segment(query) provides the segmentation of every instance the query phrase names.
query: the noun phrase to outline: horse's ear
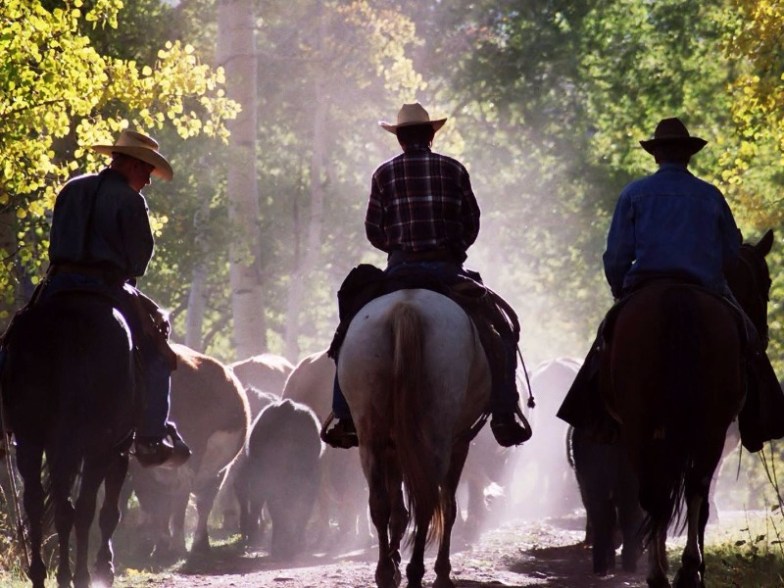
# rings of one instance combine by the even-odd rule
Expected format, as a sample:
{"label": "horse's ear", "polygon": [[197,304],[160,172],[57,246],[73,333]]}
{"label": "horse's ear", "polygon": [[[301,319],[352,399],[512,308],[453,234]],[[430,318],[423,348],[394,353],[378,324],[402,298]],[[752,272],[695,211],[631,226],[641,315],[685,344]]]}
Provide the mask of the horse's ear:
{"label": "horse's ear", "polygon": [[758,251],[763,257],[767,255],[771,250],[773,244],[774,238],[774,234],[772,229],[769,229],[755,246]]}

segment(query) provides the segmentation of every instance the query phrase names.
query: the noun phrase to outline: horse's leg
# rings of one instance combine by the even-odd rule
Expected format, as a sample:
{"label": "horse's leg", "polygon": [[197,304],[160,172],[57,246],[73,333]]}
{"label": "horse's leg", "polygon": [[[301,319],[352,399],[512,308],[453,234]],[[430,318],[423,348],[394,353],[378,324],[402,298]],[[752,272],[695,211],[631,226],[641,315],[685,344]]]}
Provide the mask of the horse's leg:
{"label": "horse's leg", "polygon": [[[409,514],[406,508],[403,492],[402,479],[396,464],[390,466],[390,470],[387,475],[387,489],[390,500],[391,508],[389,526],[390,541],[389,552],[389,556],[394,562],[396,566],[399,566],[402,560],[400,551],[402,540],[409,523]],[[398,582],[400,581],[398,572]]]}
{"label": "horse's leg", "polygon": [[704,501],[703,496],[698,492],[690,491],[687,484],[686,498],[688,527],[687,532],[687,541],[681,557],[681,567],[675,577],[674,584],[675,588],[699,588],[702,584],[700,569],[702,562],[702,553],[699,541],[699,530]]}
{"label": "horse's leg", "polygon": [[[70,484],[66,487],[57,489],[53,488],[54,518],[55,527],[58,537],[58,544],[59,554],[57,572],[58,586],[69,588],[73,577],[70,562],[70,538],[74,525],[75,510],[70,500],[68,491]],[[55,481],[56,479],[53,474],[53,482],[56,486],[61,484]]]}
{"label": "horse's leg", "polygon": [[[442,499],[444,503],[444,533],[439,547],[435,565],[436,579],[432,588],[453,588],[454,585],[450,578],[451,568],[450,556],[451,540],[451,535],[457,515],[456,492],[468,453],[469,443],[457,443],[452,452],[450,466],[445,482],[442,488]],[[469,516],[473,515],[469,510]]]}
{"label": "horse's leg", "polygon": [[75,475],[78,468],[78,457],[75,453],[64,448],[51,450],[47,448],[46,455],[50,465],[51,500],[54,507],[54,522],[58,537],[59,551],[59,558],[57,572],[58,587],[69,588],[71,584],[72,576],[70,561],[70,538],[75,522],[75,509],[71,502],[71,491]]}
{"label": "horse's leg", "polygon": [[[698,534],[698,543],[700,551],[702,555],[701,562],[699,568],[701,582],[700,587],[704,588],[705,570],[704,546],[705,528],[710,518],[711,510],[711,503],[709,498],[703,501],[703,507],[700,514]],[[708,491],[708,498],[710,495],[710,488]]]}
{"label": "horse's leg", "polygon": [[647,579],[648,586],[651,588],[670,588],[670,584],[667,577],[668,565],[666,550],[666,524],[663,524],[654,522],[655,528],[649,548],[649,573]]}
{"label": "horse's leg", "polygon": [[413,547],[409,563],[406,568],[406,574],[408,581],[408,588],[422,588],[422,579],[425,573],[424,560],[424,554],[430,522],[430,516],[426,516],[419,513],[415,508],[414,514],[416,525],[416,531],[413,543]]}
{"label": "horse's leg", "polygon": [[76,539],[76,550],[74,582],[74,588],[90,588],[91,580],[88,564],[89,532],[95,516],[98,489],[103,479],[108,463],[96,463],[90,460],[86,459],[83,466],[80,487],[75,509],[74,527]]}
{"label": "horse's leg", "polygon": [[704,531],[709,515],[710,487],[713,475],[720,459],[724,443],[724,432],[712,439],[707,437],[702,440],[699,453],[695,457],[694,461],[695,465],[687,474],[685,485],[685,495],[687,510],[688,533],[686,545],[682,554],[681,567],[674,581],[674,585],[679,588],[699,588],[704,586]]}
{"label": "horse's leg", "polygon": [[632,500],[624,497],[620,497],[620,502],[618,506],[618,518],[622,536],[622,552],[621,556],[622,564],[622,570],[633,573],[637,571],[637,563],[642,551],[642,544],[640,534],[640,530],[642,518],[639,505],[636,501],[636,492]]}
{"label": "horse's leg", "polygon": [[96,580],[104,586],[112,586],[115,577],[113,561],[112,536],[118,525],[121,517],[121,498],[123,486],[128,471],[129,459],[127,453],[118,452],[111,460],[104,481],[104,499],[99,516],[99,526],[101,533],[101,544],[96,554],[95,573]]}
{"label": "horse's leg", "polygon": [[43,588],[46,575],[46,567],[41,556],[42,534],[42,521],[44,506],[44,493],[41,481],[41,474],[43,451],[42,447],[32,446],[20,439],[17,449],[17,467],[22,478],[24,487],[23,496],[23,502],[26,516],[31,559],[28,574],[34,588]]}
{"label": "horse's leg", "polygon": [[363,461],[370,463],[366,467],[369,490],[369,507],[371,518],[376,529],[379,544],[377,565],[375,573],[375,579],[378,588],[397,588],[400,582],[399,561],[395,561],[390,549],[390,519],[392,510],[389,490],[387,486],[387,464],[383,463],[386,452],[386,447],[382,446],[371,449],[360,448],[363,453]]}
{"label": "horse's leg", "polygon": [[615,496],[617,504],[619,525],[621,529],[623,546],[622,551],[622,569],[627,572],[637,572],[637,563],[642,551],[642,541],[641,530],[643,515],[639,502],[639,485],[636,477],[632,471],[625,455],[618,455],[617,464],[619,478],[615,488]]}
{"label": "horse's leg", "polygon": [[586,511],[593,524],[593,539],[592,552],[593,572],[599,576],[606,576],[614,566],[614,534],[616,523],[615,507],[606,488],[595,488],[595,495],[591,497]]}

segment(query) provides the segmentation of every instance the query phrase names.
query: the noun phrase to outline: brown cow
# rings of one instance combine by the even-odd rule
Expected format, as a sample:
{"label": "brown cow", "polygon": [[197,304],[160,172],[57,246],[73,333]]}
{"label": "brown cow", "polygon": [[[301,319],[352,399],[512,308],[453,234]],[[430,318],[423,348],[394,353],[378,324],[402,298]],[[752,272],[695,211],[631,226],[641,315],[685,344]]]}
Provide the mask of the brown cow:
{"label": "brown cow", "polygon": [[179,344],[172,344],[178,358],[178,366],[172,377],[170,418],[177,424],[179,431],[193,452],[191,458],[180,468],[133,468],[133,486],[150,526],[156,554],[162,557],[185,552],[184,521],[186,508],[190,494],[195,494],[198,517],[192,548],[192,553],[209,549],[207,521],[217,493],[230,465],[243,448],[250,427],[250,413],[247,397],[242,385],[232,371],[215,359]]}
{"label": "brown cow", "polygon": [[[229,366],[246,389],[252,387],[259,391],[268,392],[280,396],[283,390],[286,381],[290,374],[294,370],[294,366],[289,360],[282,356],[269,353],[265,353],[229,364]],[[251,410],[255,417],[260,409],[255,411],[251,400]]]}

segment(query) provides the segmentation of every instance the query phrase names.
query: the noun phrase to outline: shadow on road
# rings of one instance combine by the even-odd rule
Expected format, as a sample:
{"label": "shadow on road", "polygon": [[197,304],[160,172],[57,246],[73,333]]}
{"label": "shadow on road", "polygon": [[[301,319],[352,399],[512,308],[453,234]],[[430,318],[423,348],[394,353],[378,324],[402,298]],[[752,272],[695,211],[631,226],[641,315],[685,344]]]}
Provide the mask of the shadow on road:
{"label": "shadow on road", "polygon": [[539,586],[543,588],[567,587],[592,588],[634,588],[646,586],[643,571],[628,573],[619,569],[614,573],[604,577],[599,577],[592,574],[592,558],[590,549],[583,542],[567,545],[531,549],[523,552],[521,557],[508,563],[508,571],[531,579],[534,583],[522,586]]}

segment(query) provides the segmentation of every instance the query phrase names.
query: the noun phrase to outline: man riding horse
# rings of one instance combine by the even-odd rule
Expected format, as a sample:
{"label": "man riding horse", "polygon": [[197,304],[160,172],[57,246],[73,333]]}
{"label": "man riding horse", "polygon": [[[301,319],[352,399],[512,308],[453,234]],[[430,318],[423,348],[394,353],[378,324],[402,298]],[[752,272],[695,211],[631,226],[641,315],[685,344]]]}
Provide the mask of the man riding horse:
{"label": "man riding horse", "polygon": [[151,174],[169,181],[173,176],[171,165],[159,151],[157,142],[141,133],[125,129],[114,145],[95,145],[90,148],[112,158],[109,167],[96,174],[85,174],[70,180],[59,193],[55,202],[50,235],[49,266],[46,278],[33,296],[28,308],[61,292],[82,292],[105,297],[117,306],[128,324],[141,366],[140,391],[143,408],[135,439],[135,456],[142,465],[179,465],[189,457],[190,450],[177,433],[173,423],[168,422],[171,371],[176,368],[176,357],[168,345],[169,322],[162,311],[136,288],[136,279],[144,274],[153,254],[154,243],[146,201],[140,190],[151,182]]}
{"label": "man riding horse", "polygon": [[742,337],[746,344],[743,362],[747,370],[747,397],[739,421],[743,444],[750,452],[758,451],[764,442],[784,436],[784,397],[764,349],[765,342],[738,304],[728,285],[726,276],[738,262],[742,238],[728,204],[718,188],[692,175],[687,168],[692,156],[704,147],[708,141],[692,135],[678,118],[668,118],[659,122],[651,139],[640,141],[641,146],[654,157],[659,168],[656,173],[632,182],[622,190],[614,212],[603,257],[605,273],[616,303],[600,327],[599,334],[557,415],[573,426],[591,428],[597,436],[606,438],[614,436],[614,423],[605,410],[598,387],[599,355],[611,337],[612,320],[627,298],[653,281],[664,279],[687,283],[711,292],[727,301],[738,314]]}
{"label": "man riding horse", "polygon": [[[431,120],[426,110],[418,103],[402,105],[395,124],[381,121],[380,126],[397,137],[403,153],[379,166],[374,172],[365,223],[367,237],[373,246],[388,254],[388,264],[385,272],[366,265],[355,268],[346,279],[338,295],[341,323],[329,354],[336,360],[341,339],[353,315],[372,298],[394,289],[423,287],[437,290],[457,301],[474,320],[487,356],[492,375],[490,410],[492,416],[491,427],[498,443],[504,446],[518,445],[530,437],[530,430],[517,422],[519,396],[516,387],[516,356],[519,327],[513,311],[496,295],[483,286],[479,274],[463,268],[467,250],[478,236],[480,213],[466,168],[456,160],[431,151],[432,140],[447,118]],[[321,438],[331,446],[347,448],[358,444],[355,426],[336,376],[333,400],[333,415],[337,419],[331,427],[332,417],[325,423]]]}

